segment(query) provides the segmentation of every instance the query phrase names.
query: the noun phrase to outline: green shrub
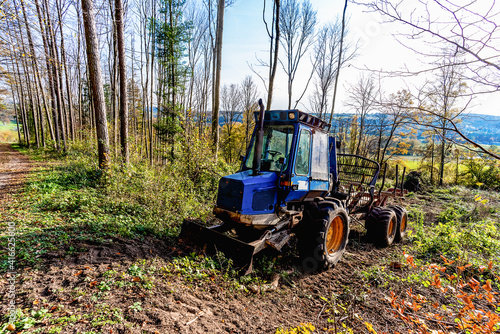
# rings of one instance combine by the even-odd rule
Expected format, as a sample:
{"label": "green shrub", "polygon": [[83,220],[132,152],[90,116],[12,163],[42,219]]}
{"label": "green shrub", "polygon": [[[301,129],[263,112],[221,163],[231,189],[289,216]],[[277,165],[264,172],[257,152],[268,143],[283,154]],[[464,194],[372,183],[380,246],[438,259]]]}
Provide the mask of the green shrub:
{"label": "green shrub", "polygon": [[410,225],[414,228],[410,238],[415,247],[416,256],[425,259],[434,259],[441,255],[451,258],[459,258],[467,259],[471,261],[477,260],[482,263],[481,258],[500,258],[500,240],[499,227],[497,223],[481,214],[482,208],[481,203],[478,203],[471,212],[458,205],[454,205],[449,207],[443,211],[437,216],[436,223],[432,225],[424,224],[423,213],[419,210],[411,210],[409,214]]}
{"label": "green shrub", "polygon": [[492,189],[496,188],[500,188],[500,168],[497,162],[493,161],[478,159],[469,159],[464,162],[465,167],[466,165],[467,170],[464,175],[468,176],[465,181],[467,186],[488,188]]}

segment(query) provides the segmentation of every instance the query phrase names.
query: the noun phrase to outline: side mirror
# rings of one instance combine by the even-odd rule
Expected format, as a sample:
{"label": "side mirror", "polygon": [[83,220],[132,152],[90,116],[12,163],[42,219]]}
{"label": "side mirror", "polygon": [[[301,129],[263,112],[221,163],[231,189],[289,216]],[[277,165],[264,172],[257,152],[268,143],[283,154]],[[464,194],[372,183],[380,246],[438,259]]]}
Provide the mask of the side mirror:
{"label": "side mirror", "polygon": [[340,149],[341,147],[341,140],[337,140],[336,138],[336,149]]}
{"label": "side mirror", "polygon": [[286,161],[286,158],[284,157],[280,157],[278,161],[278,163],[284,165]]}

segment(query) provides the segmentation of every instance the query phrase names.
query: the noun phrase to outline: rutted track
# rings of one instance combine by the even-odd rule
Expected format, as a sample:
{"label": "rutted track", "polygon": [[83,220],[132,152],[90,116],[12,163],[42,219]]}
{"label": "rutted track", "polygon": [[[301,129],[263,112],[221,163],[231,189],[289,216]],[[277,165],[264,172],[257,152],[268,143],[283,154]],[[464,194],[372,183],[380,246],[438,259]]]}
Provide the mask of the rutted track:
{"label": "rutted track", "polygon": [[29,171],[31,166],[28,157],[12,148],[10,144],[0,143],[0,192],[1,196],[0,200],[6,199],[6,197],[19,189],[23,182],[25,176]]}

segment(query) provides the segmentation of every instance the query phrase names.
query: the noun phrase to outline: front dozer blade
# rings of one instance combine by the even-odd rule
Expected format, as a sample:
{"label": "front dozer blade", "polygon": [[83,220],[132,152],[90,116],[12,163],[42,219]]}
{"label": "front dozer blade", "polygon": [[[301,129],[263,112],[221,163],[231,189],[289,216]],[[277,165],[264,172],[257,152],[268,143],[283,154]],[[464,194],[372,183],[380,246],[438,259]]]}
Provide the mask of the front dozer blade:
{"label": "front dozer blade", "polygon": [[227,257],[231,258],[235,267],[241,270],[244,276],[252,272],[253,256],[266,247],[266,239],[263,238],[247,243],[217,231],[222,226],[206,227],[201,225],[190,219],[184,219],[181,231],[178,238],[181,243],[191,244],[200,247],[205,253],[214,254],[220,251],[224,253]]}

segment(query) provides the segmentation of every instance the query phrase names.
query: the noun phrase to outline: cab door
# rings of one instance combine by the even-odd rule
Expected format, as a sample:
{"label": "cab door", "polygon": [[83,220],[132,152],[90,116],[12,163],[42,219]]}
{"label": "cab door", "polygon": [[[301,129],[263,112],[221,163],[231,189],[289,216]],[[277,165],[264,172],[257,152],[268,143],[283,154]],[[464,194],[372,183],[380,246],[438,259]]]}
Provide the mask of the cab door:
{"label": "cab door", "polygon": [[291,180],[292,190],[287,197],[287,201],[294,200],[298,200],[304,198],[310,190],[310,178],[311,156],[311,150],[312,134],[310,130],[300,126],[297,145],[294,156],[294,163],[291,172]]}
{"label": "cab door", "polygon": [[329,154],[328,146],[329,142],[327,133],[315,131],[312,136],[312,144],[311,165],[310,184],[309,186],[311,191],[322,190],[327,191],[329,187],[329,159],[328,152]]}

